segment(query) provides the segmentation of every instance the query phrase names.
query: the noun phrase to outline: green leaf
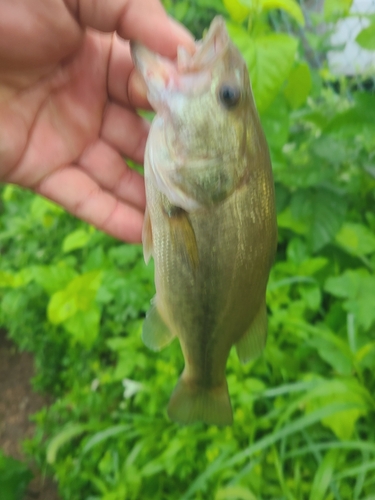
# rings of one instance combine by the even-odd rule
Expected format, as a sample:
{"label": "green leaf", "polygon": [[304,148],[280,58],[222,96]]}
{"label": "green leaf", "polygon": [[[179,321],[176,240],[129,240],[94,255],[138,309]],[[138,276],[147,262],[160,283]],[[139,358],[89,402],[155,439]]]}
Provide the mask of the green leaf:
{"label": "green leaf", "polygon": [[364,134],[375,134],[375,122],[373,118],[373,111],[375,108],[375,94],[367,92],[356,92],[354,95],[354,99],[353,106],[349,109],[340,113],[335,114],[334,116],[323,129],[324,133],[330,133],[348,138],[352,141],[354,137]]}
{"label": "green leaf", "polygon": [[248,66],[253,56],[254,51],[253,47],[254,41],[253,37],[243,27],[238,24],[230,22],[226,22],[226,26],[229,34],[232,40],[235,44],[242,54]]}
{"label": "green leaf", "polygon": [[0,449],[0,482],[1,500],[24,500],[27,487],[33,476],[31,472],[25,464],[11,457],[5,456]]}
{"label": "green leaf", "polygon": [[289,14],[293,18],[302,26],[304,26],[305,22],[304,16],[302,11],[298,3],[294,0],[261,0],[261,6],[263,10],[279,9],[283,10]]}
{"label": "green leaf", "polygon": [[91,234],[86,230],[81,229],[77,229],[66,236],[63,241],[62,247],[62,251],[65,253],[71,252],[70,251],[85,247],[91,238]]}
{"label": "green leaf", "polygon": [[256,496],[248,489],[241,486],[227,486],[229,487],[222,488],[217,491],[215,496],[215,500],[257,500]]}
{"label": "green leaf", "polygon": [[340,455],[340,451],[336,449],[328,451],[325,455],[318,468],[315,474],[310,494],[309,500],[324,500],[328,488],[331,482],[333,474],[335,470],[338,459]]}
{"label": "green leaf", "polygon": [[5,201],[9,201],[13,199],[15,190],[16,189],[14,185],[8,184],[4,187],[4,188],[2,192],[2,199]]}
{"label": "green leaf", "polygon": [[185,495],[180,495],[180,500],[187,500],[193,497],[194,493],[200,490],[202,486],[206,483],[211,476],[222,468],[225,460],[230,454],[229,450],[223,450],[217,458],[210,464],[206,468],[190,485],[188,489],[184,494]]}
{"label": "green leaf", "polygon": [[120,337],[114,337],[107,340],[106,343],[109,349],[115,352],[129,349],[129,340],[128,338]]}
{"label": "green leaf", "polygon": [[344,224],[336,236],[336,242],[340,245],[347,251],[352,254],[361,257],[375,252],[375,234],[362,224],[351,223],[349,222]]}
{"label": "green leaf", "polygon": [[235,22],[241,23],[248,17],[251,10],[250,8],[244,5],[241,1],[237,0],[223,0],[224,5],[230,16]]}
{"label": "green leaf", "polygon": [[375,289],[375,276],[369,275],[368,271],[363,268],[358,270],[347,270],[340,276],[328,278],[325,284],[325,290],[335,296],[341,298],[346,299],[343,304],[344,309],[354,314],[358,324],[367,330],[375,322],[375,309],[374,305]]}
{"label": "green leaf", "polygon": [[355,354],[355,358],[356,362],[365,367],[372,369],[375,364],[375,342],[369,342],[360,348]]}
{"label": "green leaf", "polygon": [[347,342],[343,340],[338,336],[321,328],[316,328],[316,334],[309,339],[308,343],[318,351],[320,357],[340,375],[350,376],[353,371],[353,354]]}
{"label": "green leaf", "polygon": [[16,286],[16,276],[13,274],[9,272],[5,271],[0,271],[0,287],[7,288],[11,288]]}
{"label": "green leaf", "polygon": [[344,220],[346,211],[346,203],[344,197],[323,188],[318,189],[300,190],[293,195],[291,203],[291,212],[294,218],[298,221],[303,221],[309,229],[307,236],[310,247],[314,253],[319,250],[332,240],[340,228]]}
{"label": "green leaf", "polygon": [[180,0],[175,6],[174,11],[174,16],[177,20],[182,21],[185,17],[188,11],[190,6],[189,2]]}
{"label": "green leaf", "polygon": [[292,70],[289,75],[287,84],[284,90],[284,94],[288,101],[290,105],[293,109],[297,109],[304,104],[310,92],[312,86],[312,82],[311,75],[309,67],[306,63],[300,63],[294,68]]}
{"label": "green leaf", "polygon": [[269,107],[279,91],[282,85],[288,77],[294,61],[298,45],[297,40],[288,35],[277,33],[266,34],[253,37],[241,27],[231,23],[227,23],[228,30],[231,37],[241,52],[248,66],[255,100],[260,114]]}
{"label": "green leaf", "polygon": [[321,419],[322,424],[331,429],[340,440],[348,440],[353,436],[355,424],[360,417],[366,415],[373,404],[372,398],[362,386],[354,379],[337,379],[335,380],[327,380],[311,391],[309,396],[309,400],[306,406],[307,413],[314,410],[325,407],[332,403],[343,404],[347,404],[348,408],[344,409],[334,415],[330,414]]}
{"label": "green leaf", "polygon": [[266,111],[261,116],[262,125],[270,148],[281,149],[287,141],[289,134],[289,114],[287,104],[285,98],[282,96],[277,96],[273,103],[273,105],[268,107]]}
{"label": "green leaf", "polygon": [[311,276],[315,274],[323,268],[328,264],[328,259],[327,259],[323,257],[313,257],[306,260],[299,265],[298,270],[299,273],[305,276]]}
{"label": "green leaf", "polygon": [[315,285],[311,285],[309,286],[301,287],[300,291],[301,297],[306,305],[307,308],[313,311],[318,311],[320,307],[321,303],[321,290],[319,286]]}
{"label": "green leaf", "polygon": [[84,455],[88,452],[94,447],[100,444],[110,438],[126,432],[131,430],[132,426],[128,424],[121,424],[109,427],[99,432],[96,432],[85,444],[82,450],[82,455]]}
{"label": "green leaf", "polygon": [[74,342],[78,342],[87,346],[90,347],[96,339],[99,333],[99,329],[101,313],[97,306],[92,306],[89,310],[83,311],[78,311],[64,322],[64,327],[70,334]]}
{"label": "green leaf", "polygon": [[254,96],[259,112],[266,110],[271,104],[279,91],[282,85],[288,77],[294,61],[298,44],[297,40],[287,35],[278,33],[273,33],[254,38],[252,57],[248,61],[250,74]]}
{"label": "green leaf", "polygon": [[327,406],[320,407],[312,412],[307,414],[288,423],[280,429],[276,430],[275,429],[267,435],[258,440],[245,449],[233,455],[228,461],[224,463],[224,468],[228,469],[245,460],[257,453],[266,449],[277,442],[291,435],[301,431],[316,423],[321,421],[326,418],[334,418],[341,413],[349,410],[358,405],[351,402],[349,403],[344,403],[330,402]]}
{"label": "green leaf", "polygon": [[[290,193],[288,189],[283,185],[281,183],[275,182],[276,207],[277,214],[280,214],[287,206],[289,202],[290,198]],[[265,123],[264,127],[266,131],[267,129],[267,125]]]}
{"label": "green leaf", "polygon": [[76,296],[71,294],[65,288],[65,290],[54,293],[51,298],[48,304],[47,310],[47,314],[49,321],[53,324],[59,324],[65,321],[70,317],[77,313],[78,307]]}
{"label": "green leaf", "polygon": [[[357,477],[363,473],[365,474],[366,473],[375,469],[375,460],[371,460],[373,461],[367,461],[359,465],[347,468],[335,474],[335,479],[337,480],[341,480],[350,477]],[[367,498],[363,500],[373,500],[373,496],[371,495],[370,497],[365,497]]]}
{"label": "green leaf", "polygon": [[47,454],[46,458],[48,464],[53,464],[56,460],[57,454],[61,447],[91,428],[91,425],[77,424],[71,424],[52,438],[47,447]]}
{"label": "green leaf", "polygon": [[34,220],[43,221],[44,217],[48,213],[59,215],[64,213],[64,210],[58,205],[40,196],[35,196],[31,204],[30,208],[30,212]]}
{"label": "green leaf", "polygon": [[302,220],[293,216],[292,212],[290,207],[288,206],[284,211],[279,214],[277,219],[279,228],[289,229],[298,234],[302,235],[306,234],[309,228],[308,224]]}
{"label": "green leaf", "polygon": [[326,134],[319,137],[320,138],[315,139],[311,146],[311,151],[318,160],[324,160],[330,164],[334,165],[338,165],[347,161],[348,161],[348,147],[346,139],[337,138],[333,135]]}
{"label": "green leaf", "polygon": [[368,27],[364,29],[357,35],[356,40],[356,41],[362,48],[370,50],[375,50],[375,23],[371,23]]}
{"label": "green leaf", "polygon": [[325,0],[324,5],[324,13],[325,19],[329,20],[329,19],[333,18],[342,17],[349,14],[352,3],[352,0]]}
{"label": "green leaf", "polygon": [[296,264],[301,264],[309,258],[309,254],[306,243],[299,237],[292,237],[289,241],[287,248],[287,259],[292,262]]}
{"label": "green leaf", "polygon": [[48,304],[47,313],[49,321],[54,324],[60,324],[76,314],[79,311],[87,311],[91,309],[95,300],[96,294],[101,283],[102,275],[102,271],[94,270],[79,276],[73,279],[64,289],[54,293],[51,298]]}
{"label": "green leaf", "polygon": [[63,260],[54,265],[48,266],[33,266],[32,270],[33,274],[33,279],[50,295],[64,287],[73,279],[77,276],[76,272],[73,268],[69,266]]}
{"label": "green leaf", "polygon": [[0,271],[0,287],[7,288],[15,288],[22,287],[33,281],[34,275],[32,267],[27,267],[15,274],[5,271]]}

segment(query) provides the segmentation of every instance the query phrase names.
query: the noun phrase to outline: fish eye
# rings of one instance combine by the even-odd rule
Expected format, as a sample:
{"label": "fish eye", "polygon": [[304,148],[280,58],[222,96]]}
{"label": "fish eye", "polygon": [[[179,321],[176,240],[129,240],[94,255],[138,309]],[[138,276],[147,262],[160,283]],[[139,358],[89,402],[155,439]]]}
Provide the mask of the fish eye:
{"label": "fish eye", "polygon": [[222,85],[219,91],[219,98],[224,107],[228,109],[234,108],[238,103],[240,99],[241,95],[241,93],[240,88],[226,84]]}

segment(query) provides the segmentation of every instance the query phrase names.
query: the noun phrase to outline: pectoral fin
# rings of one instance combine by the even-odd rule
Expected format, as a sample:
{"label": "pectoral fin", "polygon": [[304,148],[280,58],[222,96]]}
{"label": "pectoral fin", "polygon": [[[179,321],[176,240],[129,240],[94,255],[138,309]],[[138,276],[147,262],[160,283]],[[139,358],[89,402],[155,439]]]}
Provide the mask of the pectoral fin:
{"label": "pectoral fin", "polygon": [[181,208],[168,204],[164,204],[164,211],[169,221],[172,245],[173,245],[174,252],[182,256],[184,261],[187,262],[190,267],[195,270],[198,266],[199,260],[198,248],[194,230],[187,212]]}
{"label": "pectoral fin", "polygon": [[265,303],[263,303],[249,328],[236,344],[236,349],[238,357],[241,363],[245,363],[260,355],[266,344],[267,332],[267,312]]}
{"label": "pectoral fin", "polygon": [[155,298],[152,302],[151,307],[146,315],[143,325],[142,335],[142,339],[145,345],[151,350],[158,351],[162,349],[166,346],[173,340],[174,336],[164,322],[159,313],[155,304]]}
{"label": "pectoral fin", "polygon": [[153,246],[152,229],[151,222],[149,214],[147,207],[146,207],[142,232],[143,253],[146,264],[149,262],[151,255],[152,257]]}

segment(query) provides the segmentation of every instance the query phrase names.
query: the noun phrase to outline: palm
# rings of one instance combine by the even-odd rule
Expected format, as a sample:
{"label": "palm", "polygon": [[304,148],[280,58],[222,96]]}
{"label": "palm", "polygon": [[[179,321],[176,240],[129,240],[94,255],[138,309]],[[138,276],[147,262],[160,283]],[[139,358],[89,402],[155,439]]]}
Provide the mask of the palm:
{"label": "palm", "polygon": [[[3,148],[0,141],[0,162],[3,181],[16,183],[29,188],[61,204],[74,214],[119,238],[139,242],[145,202],[143,178],[124,163],[123,155],[141,163],[148,130],[148,124],[135,113],[135,108],[148,105],[132,66],[128,44],[115,35],[82,29],[61,0],[53,0],[46,4],[51,12],[42,12],[51,22],[44,25],[38,38],[32,35],[33,30],[28,28],[25,40],[18,40],[19,53],[16,46],[9,51],[0,45],[0,70],[5,67],[0,80],[0,129],[6,130]],[[31,14],[36,30],[40,24],[39,12]]]}

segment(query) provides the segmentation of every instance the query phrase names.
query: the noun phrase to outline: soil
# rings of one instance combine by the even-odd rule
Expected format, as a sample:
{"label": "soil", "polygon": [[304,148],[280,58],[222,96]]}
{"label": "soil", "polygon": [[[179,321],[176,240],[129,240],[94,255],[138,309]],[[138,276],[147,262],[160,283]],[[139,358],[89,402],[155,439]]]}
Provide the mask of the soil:
{"label": "soil", "polygon": [[[7,455],[19,460],[25,460],[22,450],[21,444],[24,439],[32,436],[34,431],[34,424],[29,421],[29,416],[36,412],[48,403],[47,398],[33,392],[30,384],[30,380],[34,373],[32,355],[24,352],[20,353],[12,342],[7,338],[5,331],[0,331],[0,449]],[[35,477],[29,485],[24,500],[59,500],[56,484],[50,478],[42,476],[32,465],[28,464],[34,472]]]}

